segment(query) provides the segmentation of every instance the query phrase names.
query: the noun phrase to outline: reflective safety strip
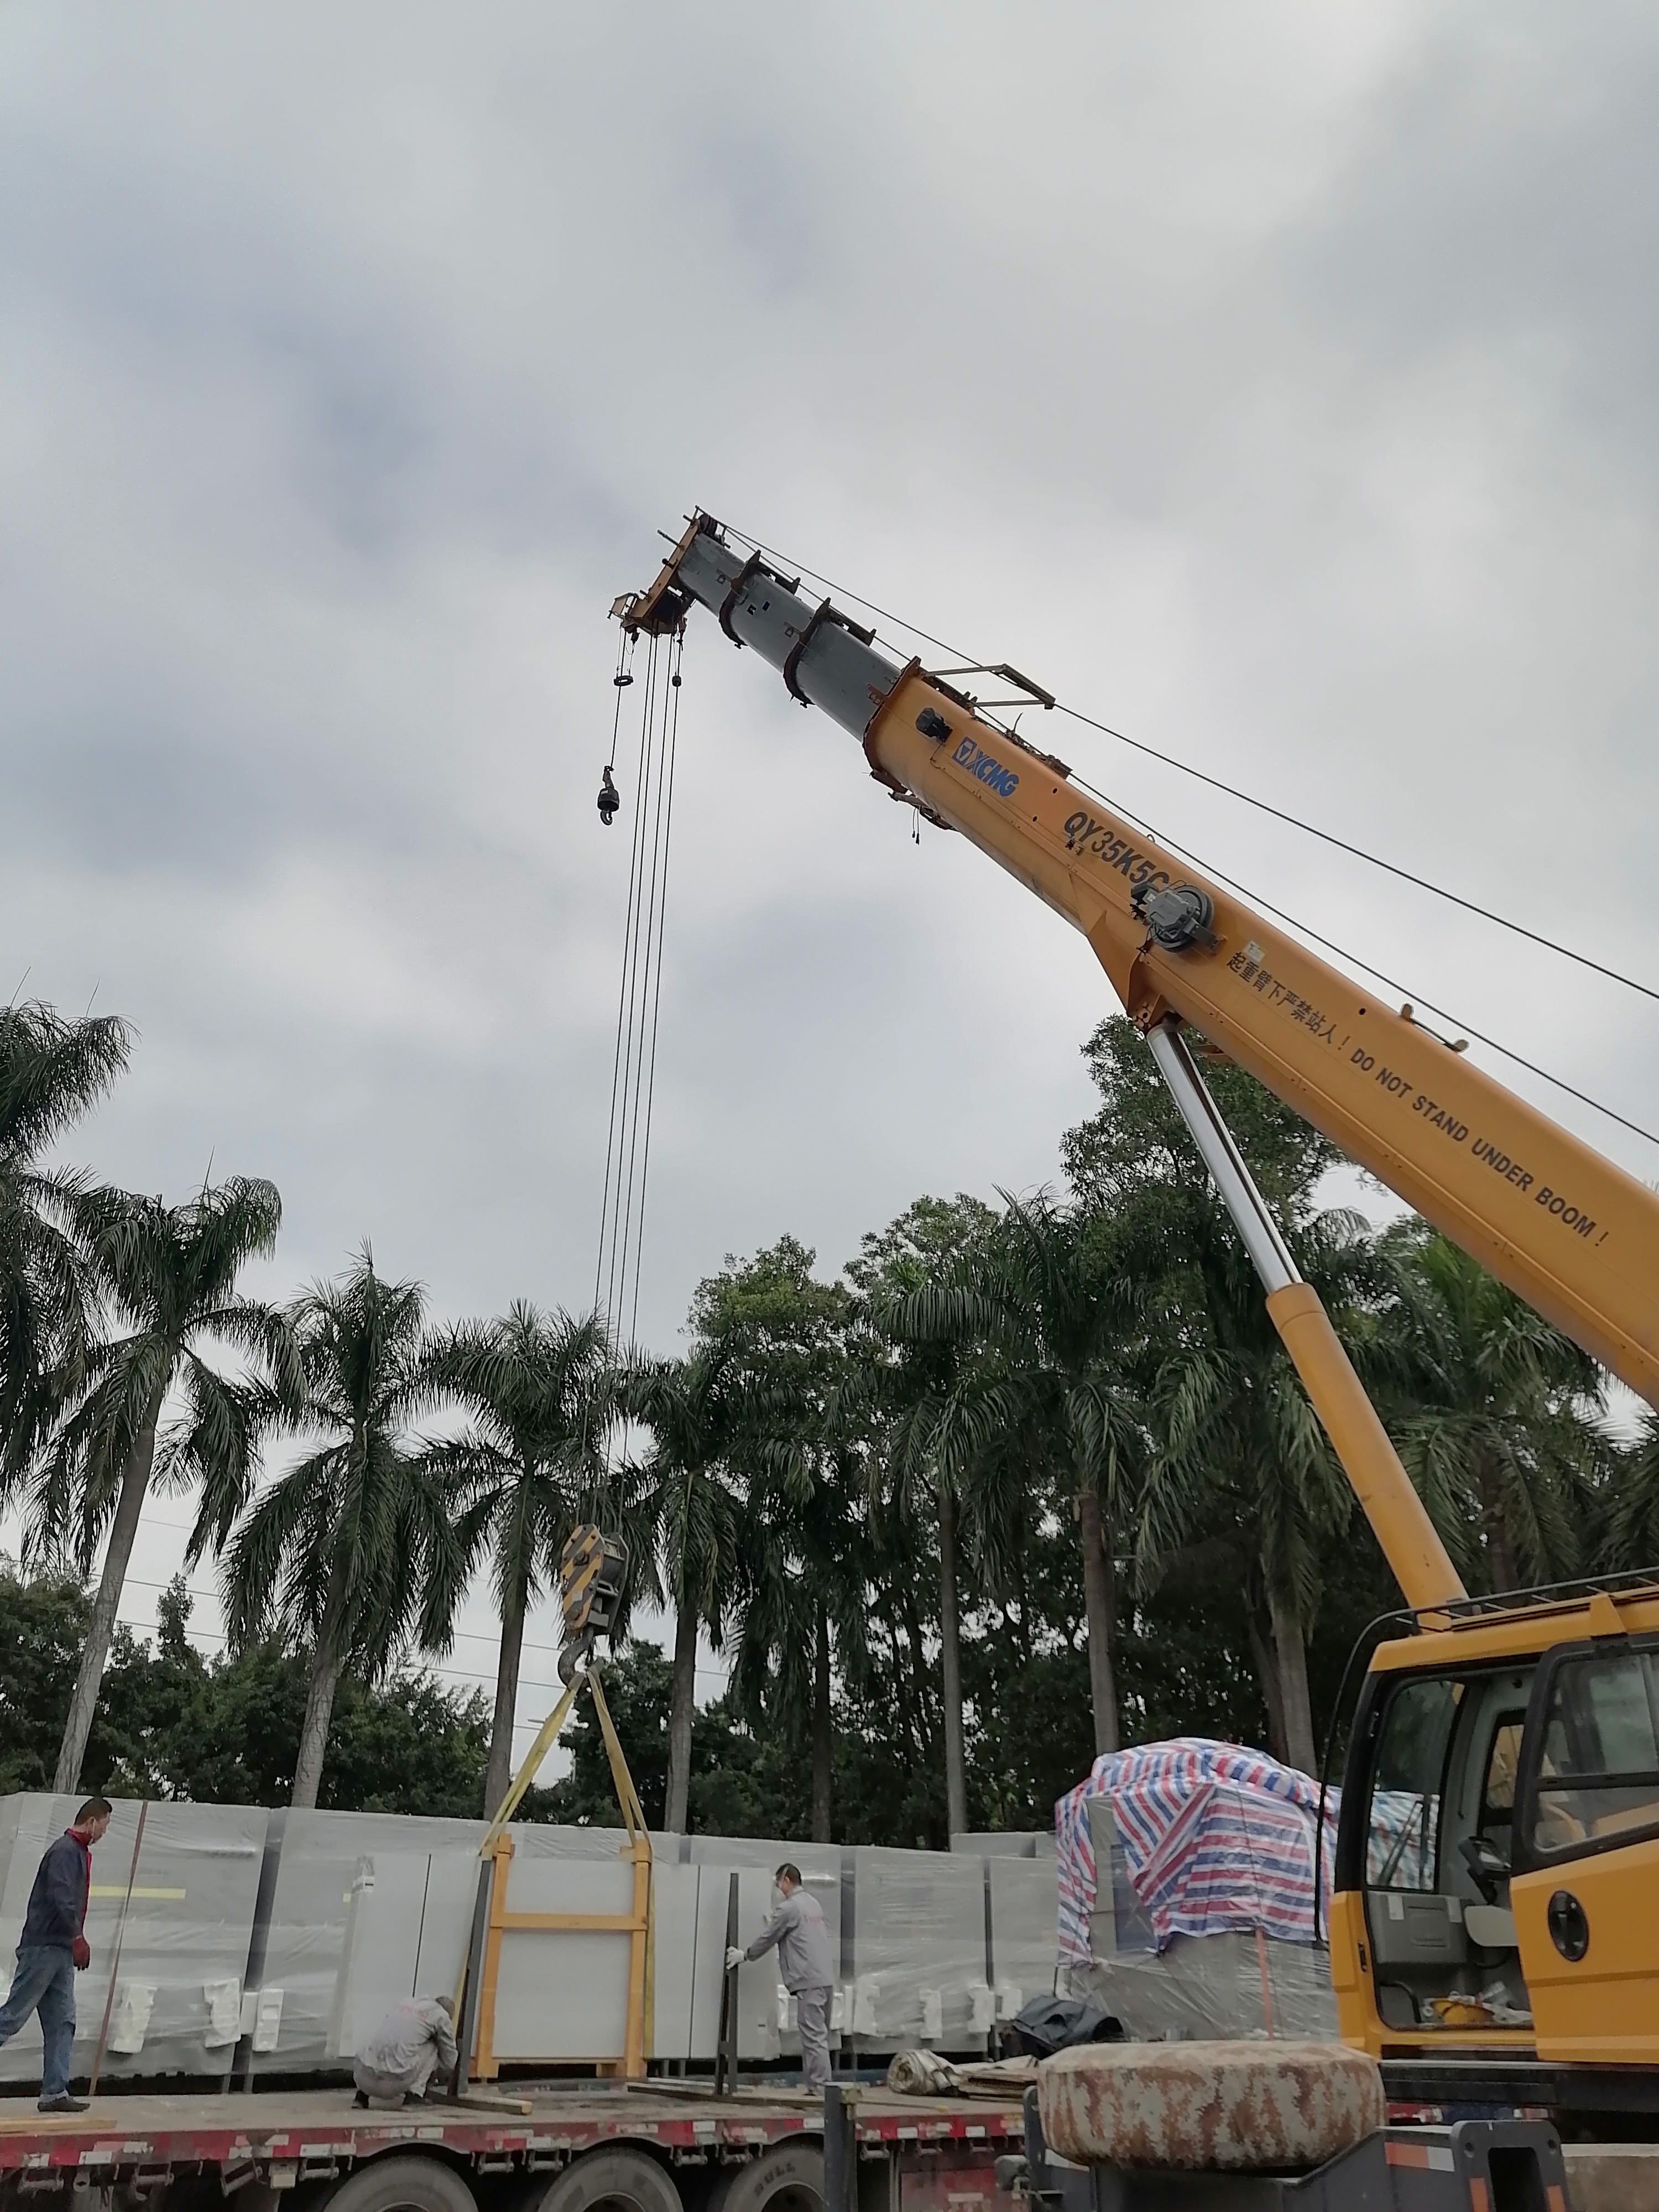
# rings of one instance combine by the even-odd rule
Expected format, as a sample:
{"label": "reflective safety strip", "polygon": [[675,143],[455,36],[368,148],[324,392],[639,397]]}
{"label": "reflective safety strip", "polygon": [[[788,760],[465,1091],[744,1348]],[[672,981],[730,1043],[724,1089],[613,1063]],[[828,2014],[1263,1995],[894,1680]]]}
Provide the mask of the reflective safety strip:
{"label": "reflective safety strip", "polygon": [[1454,2171],[1455,2164],[1452,2150],[1447,2145],[1405,2142],[1391,2137],[1385,2143],[1385,2161],[1391,2166],[1447,2172]]}

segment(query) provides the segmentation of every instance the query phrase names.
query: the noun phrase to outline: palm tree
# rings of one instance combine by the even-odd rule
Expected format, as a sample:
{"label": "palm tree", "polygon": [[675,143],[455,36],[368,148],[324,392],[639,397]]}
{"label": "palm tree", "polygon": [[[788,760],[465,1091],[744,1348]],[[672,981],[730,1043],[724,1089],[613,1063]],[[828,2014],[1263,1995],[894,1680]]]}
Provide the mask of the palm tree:
{"label": "palm tree", "polygon": [[32,1488],[32,1542],[58,1549],[70,1541],[82,1572],[88,1571],[106,1528],[107,1544],[54,1779],[54,1790],[72,1793],[77,1782],[137,1529],[156,1464],[158,1431],[170,1391],[179,1383],[184,1407],[163,1444],[163,1473],[180,1483],[202,1476],[222,1495],[246,1492],[257,1433],[244,1383],[209,1363],[202,1346],[215,1344],[260,1367],[277,1396],[297,1381],[282,1317],[235,1288],[246,1263],[273,1250],[281,1218],[280,1197],[270,1182],[238,1176],[177,1206],[114,1191],[83,1194],[77,1206],[88,1272],[115,1332],[86,1350],[84,1387],[59,1419]]}
{"label": "palm tree", "polygon": [[79,1243],[88,1183],[84,1173],[42,1166],[40,1155],[100,1097],[126,1065],[131,1033],[117,1017],[69,1021],[41,1002],[27,1002],[0,1008],[0,1496],[21,1476],[49,1419],[52,1401],[83,1379],[92,1295]]}
{"label": "palm tree", "polygon": [[753,1418],[754,1403],[730,1346],[703,1345],[678,1360],[634,1361],[620,1381],[619,1395],[629,1417],[647,1429],[652,1443],[640,1469],[662,1566],[655,1593],[672,1606],[675,1618],[665,1825],[670,1832],[684,1832],[687,1820],[698,1636],[704,1628],[718,1650],[738,1589],[741,1504],[732,1457],[742,1427]]}
{"label": "palm tree", "polygon": [[1092,1710],[1097,1753],[1118,1748],[1120,1718],[1113,1656],[1116,1610],[1115,1545],[1144,1455],[1145,1436],[1134,1387],[1133,1329],[1139,1291],[1131,1271],[1104,1264],[1087,1215],[1060,1206],[1045,1193],[1026,1202],[1007,1198],[1001,1227],[950,1279],[912,1294],[896,1316],[908,1335],[977,1346],[929,1418],[928,1449],[945,1480],[1012,1496],[1039,1482],[1060,1484],[1078,1527],[1084,1583]]}
{"label": "palm tree", "polygon": [[1614,1458],[1608,1567],[1645,1570],[1659,1560],[1659,1413],[1649,1409],[1644,1415],[1638,1433],[1626,1449]]}
{"label": "palm tree", "polygon": [[1571,1572],[1583,1565],[1583,1533],[1589,1496],[1607,1462],[1609,1445],[1600,1424],[1607,1378],[1595,1361],[1449,1240],[1413,1219],[1390,1232],[1383,1244],[1394,1267],[1395,1301],[1384,1317],[1380,1349],[1399,1401],[1390,1423],[1403,1462],[1459,1565],[1497,1590]]}
{"label": "palm tree", "polygon": [[787,1717],[790,1734],[799,1734],[801,1715],[809,1715],[811,1840],[832,1840],[834,1800],[834,1685],[837,1673],[850,1686],[860,1686],[866,1674],[866,1623],[877,1546],[872,1541],[870,1482],[857,1433],[836,1435],[832,1409],[805,1462],[798,1454],[780,1455],[769,1470],[757,1466],[751,1474],[744,1524],[750,1595],[743,1613],[737,1679],[740,1705],[757,1719],[768,1704]]}
{"label": "palm tree", "polygon": [[231,1643],[242,1648],[276,1627],[312,1644],[307,1704],[289,1802],[297,1808],[316,1806],[337,1679],[348,1665],[371,1679],[384,1674],[413,1644],[434,1655],[449,1648],[453,1615],[488,1528],[488,1500],[464,1506],[446,1472],[417,1447],[410,1425],[438,1395],[424,1330],[424,1293],[417,1282],[389,1283],[378,1276],[368,1246],[339,1280],[316,1285],[288,1310],[304,1383],[297,1404],[276,1421],[315,1440],[301,1459],[262,1492],[230,1542],[223,1575]]}
{"label": "palm tree", "polygon": [[[846,1271],[864,1299],[864,1312],[876,1335],[868,1375],[879,1414],[885,1416],[878,1458],[888,1503],[904,1518],[915,1515],[924,1498],[932,1506],[938,1538],[940,1658],[948,1833],[965,1832],[968,1817],[960,1623],[963,1459],[951,1450],[948,1425],[961,1399],[963,1366],[978,1346],[975,1336],[960,1337],[947,1326],[936,1334],[930,1289],[949,1287],[995,1233],[998,1218],[981,1201],[961,1194],[952,1205],[924,1197],[878,1236],[866,1236],[861,1255]],[[1006,1527],[1006,1516],[974,1516],[972,1493],[967,1501],[975,1550],[983,1557],[993,1528]]]}
{"label": "palm tree", "polygon": [[502,1318],[458,1326],[434,1343],[425,1367],[430,1382],[472,1412],[475,1423],[462,1437],[428,1449],[428,1467],[451,1478],[487,1515],[501,1627],[493,1725],[484,1786],[485,1816],[500,1806],[510,1784],[517,1692],[526,1613],[541,1593],[574,1527],[592,1516],[605,1477],[603,1444],[611,1420],[607,1399],[612,1348],[599,1315],[545,1314],[519,1300]]}
{"label": "palm tree", "polygon": [[719,1355],[736,1378],[727,1459],[741,1478],[744,1498],[742,1552],[745,1585],[737,1672],[740,1701],[752,1714],[775,1695],[783,1698],[791,1735],[809,1715],[814,1838],[829,1840],[832,1817],[833,1683],[838,1659],[843,1677],[860,1670],[866,1589],[867,1474],[861,1393],[850,1388],[847,1336],[852,1301],[845,1286],[816,1279],[812,1251],[787,1237],[702,1283],[694,1300],[692,1319],[703,1346]]}

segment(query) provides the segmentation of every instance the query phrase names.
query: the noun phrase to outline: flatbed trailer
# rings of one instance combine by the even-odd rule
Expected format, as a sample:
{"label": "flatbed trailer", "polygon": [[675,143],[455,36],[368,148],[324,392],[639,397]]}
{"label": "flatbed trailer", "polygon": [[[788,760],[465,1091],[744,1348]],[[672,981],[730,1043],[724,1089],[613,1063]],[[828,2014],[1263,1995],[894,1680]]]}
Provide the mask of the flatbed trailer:
{"label": "flatbed trailer", "polygon": [[[349,2087],[216,2094],[100,2096],[85,2115],[42,2115],[32,2099],[0,2100],[0,2205],[8,2212],[54,2200],[94,2211],[86,2191],[102,2191],[101,2206],[172,2212],[234,2196],[257,2212],[801,2212],[824,2201],[825,2100],[795,2089],[740,2088],[720,2098],[695,2082],[611,2084],[588,2081],[506,2085],[498,2109],[475,2101],[421,2103],[398,2112],[355,2109]],[[1020,2100],[900,2096],[883,2087],[848,2086],[832,2103],[855,2161],[836,2197],[864,2212],[996,2212],[995,2160],[1024,2144]]]}

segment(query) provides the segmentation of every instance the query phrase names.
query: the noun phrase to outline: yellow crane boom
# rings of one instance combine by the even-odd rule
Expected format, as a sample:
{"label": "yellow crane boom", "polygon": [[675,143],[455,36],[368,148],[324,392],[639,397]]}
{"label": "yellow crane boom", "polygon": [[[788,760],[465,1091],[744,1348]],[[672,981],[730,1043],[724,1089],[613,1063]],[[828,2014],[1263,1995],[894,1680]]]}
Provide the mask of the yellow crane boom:
{"label": "yellow crane boom", "polygon": [[[801,597],[798,581],[729,541],[718,522],[696,514],[648,591],[620,598],[612,611],[630,631],[678,629],[694,603],[711,608],[728,637],[778,666],[793,698],[821,708],[860,739],[872,774],[892,795],[966,836],[1084,933],[1129,1015],[1145,1032],[1262,1273],[1273,1315],[1406,1594],[1419,1607],[1461,1597],[1462,1587],[1309,1286],[1301,1282],[1178,1037],[1182,1024],[1197,1029],[1649,1401],[1659,1407],[1659,1197],[1516,1097],[1403,1010],[1389,1006],[1072,782],[1065,764],[976,712],[974,700],[944,676],[891,660],[850,617]],[[994,672],[1046,705],[1048,696],[1006,667]]]}

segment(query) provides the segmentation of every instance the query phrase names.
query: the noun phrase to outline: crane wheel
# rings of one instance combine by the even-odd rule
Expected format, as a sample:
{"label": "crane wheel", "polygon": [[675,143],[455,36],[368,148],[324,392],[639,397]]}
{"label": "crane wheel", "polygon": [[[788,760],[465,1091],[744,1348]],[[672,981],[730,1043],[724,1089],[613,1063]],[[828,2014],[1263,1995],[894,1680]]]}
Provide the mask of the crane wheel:
{"label": "crane wheel", "polygon": [[821,2143],[799,2140],[776,2144],[757,2158],[726,2173],[711,2197],[707,2212],[824,2212],[824,2158]]}
{"label": "crane wheel", "polygon": [[641,2149],[601,2148],[574,2160],[537,2196],[526,2195],[522,2212],[682,2212],[681,2198],[672,2178],[655,2160]]}
{"label": "crane wheel", "polygon": [[466,2180],[443,2160],[429,2156],[392,2155],[374,2159],[358,2168],[326,2194],[326,2212],[477,2212],[477,2201]]}

